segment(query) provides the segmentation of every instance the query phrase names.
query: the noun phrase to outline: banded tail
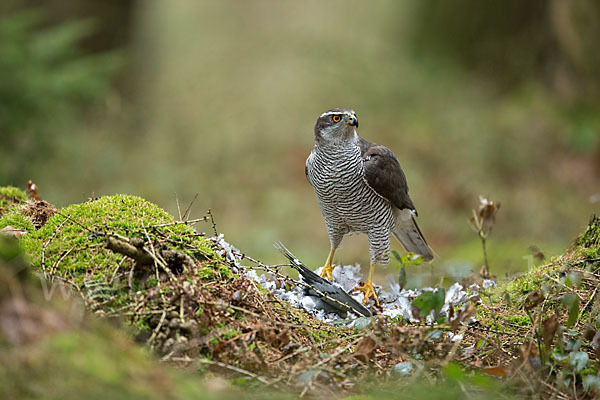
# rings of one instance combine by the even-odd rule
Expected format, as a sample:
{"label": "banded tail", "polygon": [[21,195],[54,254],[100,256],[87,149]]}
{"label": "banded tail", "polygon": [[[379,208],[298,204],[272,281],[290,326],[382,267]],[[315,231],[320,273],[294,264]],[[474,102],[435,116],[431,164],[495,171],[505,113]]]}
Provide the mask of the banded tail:
{"label": "banded tail", "polygon": [[434,257],[433,252],[427,243],[414,218],[413,211],[408,209],[395,209],[395,226],[393,232],[394,235],[405,248],[408,252],[412,252],[416,254],[421,255],[424,261],[431,261]]}

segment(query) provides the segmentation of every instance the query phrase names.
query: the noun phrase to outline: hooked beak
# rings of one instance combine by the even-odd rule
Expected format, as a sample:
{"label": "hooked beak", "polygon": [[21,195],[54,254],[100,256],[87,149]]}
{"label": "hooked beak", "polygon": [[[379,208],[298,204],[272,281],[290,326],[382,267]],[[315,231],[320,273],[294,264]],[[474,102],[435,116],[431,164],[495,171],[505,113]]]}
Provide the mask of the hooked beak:
{"label": "hooked beak", "polygon": [[357,128],[358,128],[358,118],[357,120],[356,116],[353,115],[348,117],[348,125],[353,126]]}

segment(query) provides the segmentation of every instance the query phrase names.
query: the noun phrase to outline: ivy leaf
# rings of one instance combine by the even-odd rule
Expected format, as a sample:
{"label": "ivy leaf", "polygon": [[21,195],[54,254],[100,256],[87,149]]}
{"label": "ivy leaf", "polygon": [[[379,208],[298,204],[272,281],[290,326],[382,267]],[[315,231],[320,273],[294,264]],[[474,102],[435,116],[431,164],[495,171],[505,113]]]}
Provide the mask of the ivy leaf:
{"label": "ivy leaf", "polygon": [[410,374],[413,370],[414,368],[411,362],[401,362],[397,364],[393,367],[393,372],[399,375],[400,376],[406,376]]}
{"label": "ivy leaf", "polygon": [[421,256],[412,252],[408,252],[401,256],[397,252],[392,249],[392,254],[398,262],[398,267],[409,266],[414,266],[422,264],[423,260]]}
{"label": "ivy leaf", "polygon": [[404,265],[402,265],[401,269],[400,267],[399,277],[399,281],[400,289],[404,289],[406,287],[407,281],[407,277],[406,270]]}
{"label": "ivy leaf", "polygon": [[584,369],[587,364],[589,360],[589,356],[587,352],[583,352],[582,351],[578,352],[574,352],[569,354],[570,363],[576,373],[580,372]]}
{"label": "ivy leaf", "polygon": [[596,389],[600,389],[600,378],[594,375],[585,375],[583,378],[583,384],[584,390],[588,391],[591,388]]}
{"label": "ivy leaf", "polygon": [[567,327],[570,328],[577,322],[579,311],[579,306],[576,294],[572,294],[566,293],[568,294],[563,295],[561,302],[566,306],[568,310],[568,314]]}
{"label": "ivy leaf", "polygon": [[413,301],[413,305],[419,309],[421,316],[425,317],[433,310],[436,317],[439,312],[443,306],[445,301],[445,288],[439,288],[434,291],[428,291],[424,292],[420,295]]}

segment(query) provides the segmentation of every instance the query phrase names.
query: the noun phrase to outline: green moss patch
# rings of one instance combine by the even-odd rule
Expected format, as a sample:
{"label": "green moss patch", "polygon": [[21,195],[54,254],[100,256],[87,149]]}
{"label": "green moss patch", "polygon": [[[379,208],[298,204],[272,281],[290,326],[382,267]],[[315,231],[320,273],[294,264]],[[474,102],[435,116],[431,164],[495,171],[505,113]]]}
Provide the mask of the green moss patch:
{"label": "green moss patch", "polygon": [[545,265],[533,267],[530,271],[500,285],[488,292],[481,295],[483,305],[477,309],[478,325],[469,330],[465,340],[461,345],[471,352],[475,365],[489,367],[493,374],[508,374],[518,369],[527,369],[527,376],[537,379],[541,378],[548,384],[543,391],[552,386],[555,390],[576,391],[579,398],[595,398],[600,381],[595,378],[600,372],[600,364],[597,357],[598,341],[600,337],[600,298],[598,291],[600,284],[600,257],[598,253],[600,220],[593,215],[586,230],[564,254],[553,258]]}
{"label": "green moss patch", "polygon": [[118,235],[128,238],[138,238],[144,241],[163,239],[169,248],[180,250],[191,256],[214,260],[218,260],[219,256],[213,251],[209,242],[205,239],[196,235],[190,226],[183,224],[176,224],[173,217],[157,206],[139,197],[124,195],[102,197],[95,200],[63,208],[41,228],[24,237],[22,243],[35,268],[39,269],[50,270],[79,285],[83,284],[84,280],[109,281],[124,256],[105,249],[105,235]]}
{"label": "green moss patch", "polygon": [[590,220],[586,229],[582,235],[575,241],[575,246],[580,247],[585,247],[587,248],[592,247],[596,247],[600,246],[600,217],[593,215]]}
{"label": "green moss patch", "polygon": [[1,216],[0,217],[0,229],[4,228],[8,226],[22,230],[31,231],[36,230],[30,219],[22,215],[17,208],[13,208]]}
{"label": "green moss patch", "polygon": [[4,214],[7,211],[15,206],[20,204],[24,204],[27,200],[27,196],[25,192],[17,188],[10,186],[6,186],[4,187],[0,187],[0,215]]}

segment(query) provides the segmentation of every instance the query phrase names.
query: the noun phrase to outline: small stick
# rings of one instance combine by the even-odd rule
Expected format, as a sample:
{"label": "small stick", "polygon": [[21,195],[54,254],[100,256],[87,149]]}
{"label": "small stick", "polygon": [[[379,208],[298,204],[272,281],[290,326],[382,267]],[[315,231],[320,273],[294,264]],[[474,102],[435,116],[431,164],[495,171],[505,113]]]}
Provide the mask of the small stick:
{"label": "small stick", "polygon": [[149,226],[152,228],[171,226],[182,225],[184,224],[187,225],[191,225],[196,223],[199,222],[207,221],[208,217],[206,215],[205,217],[184,221],[182,220],[173,222],[154,225]]}
{"label": "small stick", "polygon": [[74,249],[75,247],[75,245],[74,245],[58,259],[53,265],[50,269],[50,274],[53,274],[54,272],[58,267],[58,266],[62,260],[68,256]]}
{"label": "small stick", "polygon": [[[192,206],[198,197],[199,195],[199,193],[196,193],[193,199],[190,203],[186,210],[185,211],[183,217],[183,219],[187,218],[191,209]],[[181,217],[180,219],[182,219]]]}
{"label": "small stick", "polygon": [[210,219],[212,226],[212,227],[214,234],[215,237],[218,236],[218,232],[216,226],[213,215],[210,208],[209,210],[208,208],[207,213]]}
{"label": "small stick", "polygon": [[180,203],[179,205],[179,200],[177,192],[175,192],[176,202],[178,212],[179,220],[182,221],[183,219],[181,214]]}
{"label": "small stick", "polygon": [[41,264],[44,276],[44,279],[47,279],[47,276],[45,266],[45,255],[46,249],[49,244],[55,237],[60,229],[67,221],[67,219],[65,219],[54,231],[50,238],[44,244],[42,250],[41,260]]}
{"label": "small stick", "polygon": [[268,380],[262,377],[244,369],[227,364],[217,361],[208,360],[204,359],[199,359],[198,362],[203,364],[214,365],[237,372],[255,379],[264,384],[269,386],[270,382]]}
{"label": "small stick", "polygon": [[153,342],[157,335],[160,329],[161,328],[166,316],[166,311],[163,311],[160,319],[158,324],[154,330],[151,336],[147,341],[146,344],[149,345]]}

